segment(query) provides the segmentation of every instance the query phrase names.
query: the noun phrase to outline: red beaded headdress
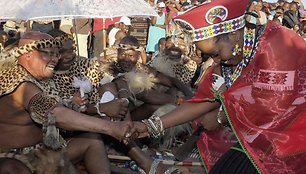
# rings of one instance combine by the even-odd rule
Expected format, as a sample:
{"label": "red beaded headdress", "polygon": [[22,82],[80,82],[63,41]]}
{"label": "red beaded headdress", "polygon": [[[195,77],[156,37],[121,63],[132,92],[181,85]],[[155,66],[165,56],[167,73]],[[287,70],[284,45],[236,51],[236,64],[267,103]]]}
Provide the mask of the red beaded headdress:
{"label": "red beaded headdress", "polygon": [[211,2],[207,2],[197,7],[193,8],[178,16],[173,20],[189,32],[190,32],[193,41],[198,41],[213,37],[218,35],[235,31],[245,26],[245,20],[244,16],[246,8],[250,0],[212,0]]}

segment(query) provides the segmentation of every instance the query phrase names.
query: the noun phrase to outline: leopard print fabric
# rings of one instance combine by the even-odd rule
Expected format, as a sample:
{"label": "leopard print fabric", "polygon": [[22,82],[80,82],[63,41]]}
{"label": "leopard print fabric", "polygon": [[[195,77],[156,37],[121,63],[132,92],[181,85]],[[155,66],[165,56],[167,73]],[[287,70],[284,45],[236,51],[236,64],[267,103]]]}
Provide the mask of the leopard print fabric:
{"label": "leopard print fabric", "polygon": [[46,93],[42,92],[37,94],[30,100],[28,107],[31,117],[36,123],[41,124],[45,123],[45,122],[47,119],[47,113],[51,110],[56,106],[58,102],[55,98],[45,94]]}
{"label": "leopard print fabric", "polygon": [[[56,47],[60,47],[62,44],[61,40],[69,39],[69,37],[66,36],[55,39],[47,39],[35,41],[18,48],[0,54],[2,64],[0,63],[1,67],[0,72],[1,83],[0,84],[0,96],[2,96],[11,93],[21,84],[25,82],[29,82],[33,83],[43,91],[44,91],[44,87],[26,70],[22,66],[17,64],[18,58],[22,55],[38,49],[45,48]],[[39,101],[43,103],[35,104],[35,108],[32,108],[32,112],[36,113],[30,113],[34,120],[41,124],[43,123],[43,116],[49,109],[50,103],[43,101]],[[6,59],[13,59],[13,63],[3,66]],[[54,102],[59,100],[54,96],[45,96]],[[38,102],[33,99],[32,102]],[[43,107],[44,102],[46,104]]]}
{"label": "leopard print fabric", "polygon": [[97,104],[95,103],[101,99],[99,95],[98,90],[103,84],[99,82],[105,77],[105,70],[102,69],[98,60],[94,59],[78,58],[71,66],[67,71],[61,72],[55,72],[54,76],[50,79],[45,80],[40,82],[49,95],[61,97],[61,103],[70,108],[69,103],[72,97],[79,89],[73,87],[73,77],[82,78],[84,77],[90,81],[92,86],[92,90],[88,94],[89,104]]}
{"label": "leopard print fabric", "polygon": [[173,61],[169,59],[165,56],[161,54],[156,57],[151,61],[150,61],[149,65],[158,71],[167,75],[171,77],[177,78],[179,80],[183,83],[185,84],[189,84],[194,76],[195,72],[196,72],[197,66],[196,62],[187,57],[182,57],[180,62]]}
{"label": "leopard print fabric", "polygon": [[[0,84],[0,96],[1,96],[12,93],[19,85],[25,82],[29,82],[33,83],[43,91],[44,89],[42,85],[21,66],[17,65],[10,68],[6,68],[1,70],[0,73],[0,78],[3,79]],[[47,111],[51,109],[50,100],[53,103],[57,103],[58,99],[51,96],[46,96],[44,97],[49,99],[42,99],[36,100],[37,98],[35,97],[31,99],[32,102],[33,103],[29,105],[29,109],[31,117],[34,121],[40,124],[42,124],[46,119],[46,117],[44,116]]]}
{"label": "leopard print fabric", "polygon": [[18,86],[24,82],[31,82],[38,86],[41,89],[43,89],[41,85],[36,81],[34,77],[29,74],[22,66],[18,65],[15,66],[7,67],[0,70],[0,77],[1,81],[0,86],[0,96],[2,96],[8,94],[9,94],[15,90]]}
{"label": "leopard print fabric", "polygon": [[178,79],[185,84],[189,84],[194,76],[197,68],[197,63],[194,61],[188,58],[182,61],[184,62],[181,64],[175,64],[173,65],[173,69],[177,79]]}

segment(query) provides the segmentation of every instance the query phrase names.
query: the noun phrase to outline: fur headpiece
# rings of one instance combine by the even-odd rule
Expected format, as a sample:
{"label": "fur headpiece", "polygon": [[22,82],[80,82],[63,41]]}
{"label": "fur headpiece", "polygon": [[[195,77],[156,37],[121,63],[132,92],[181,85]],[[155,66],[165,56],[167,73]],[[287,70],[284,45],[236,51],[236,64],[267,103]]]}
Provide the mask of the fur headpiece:
{"label": "fur headpiece", "polygon": [[1,69],[2,67],[4,68],[11,65],[15,65],[17,62],[18,58],[22,55],[30,52],[36,50],[45,48],[56,47],[61,47],[63,42],[69,40],[73,39],[72,36],[68,35],[63,35],[63,36],[55,38],[56,39],[45,39],[34,41],[30,43],[17,48],[12,49],[6,52],[1,52],[0,55],[0,65]]}

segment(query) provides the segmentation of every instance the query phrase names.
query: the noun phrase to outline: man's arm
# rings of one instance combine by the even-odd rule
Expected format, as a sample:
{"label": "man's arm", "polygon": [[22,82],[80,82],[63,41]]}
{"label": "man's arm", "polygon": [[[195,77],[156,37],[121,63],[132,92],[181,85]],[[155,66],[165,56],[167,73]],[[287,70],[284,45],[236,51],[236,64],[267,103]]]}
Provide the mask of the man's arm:
{"label": "man's arm", "polygon": [[177,79],[166,75],[161,73],[158,73],[156,76],[157,80],[158,78],[158,83],[159,83],[166,86],[171,87],[175,87],[182,92],[183,92],[186,98],[191,98],[193,95],[191,91],[187,86]]}
{"label": "man's arm", "polygon": [[136,95],[137,99],[138,99],[144,102],[144,103],[156,105],[162,105],[170,103],[175,103],[177,98],[176,97],[175,95],[165,94],[167,93],[162,93],[153,89],[148,91],[144,91],[141,93]]}
{"label": "man's arm", "polygon": [[[120,122],[116,123],[101,119],[93,117],[88,116],[74,111],[58,104],[44,112],[51,112],[55,117],[57,127],[59,127],[68,130],[73,130],[93,132],[107,134],[116,138],[120,140],[124,139],[125,134],[129,132],[131,128],[131,124],[127,122]],[[28,112],[33,112],[28,109],[31,101],[34,97],[42,93],[42,92],[35,84],[31,83],[22,83],[17,89],[14,96],[19,98],[18,102],[21,102]],[[23,97],[17,97],[21,95]],[[44,103],[40,104],[43,105]]]}
{"label": "man's arm", "polygon": [[[218,102],[201,102],[199,103],[184,103],[178,107],[174,110],[164,115],[159,117],[162,123],[164,129],[165,129],[185,123],[193,120],[199,118],[199,117],[211,112],[212,111],[221,106]],[[138,138],[148,136],[148,129],[147,125],[141,122],[134,122],[134,128],[138,133]],[[215,122],[215,118],[213,118],[214,120]]]}

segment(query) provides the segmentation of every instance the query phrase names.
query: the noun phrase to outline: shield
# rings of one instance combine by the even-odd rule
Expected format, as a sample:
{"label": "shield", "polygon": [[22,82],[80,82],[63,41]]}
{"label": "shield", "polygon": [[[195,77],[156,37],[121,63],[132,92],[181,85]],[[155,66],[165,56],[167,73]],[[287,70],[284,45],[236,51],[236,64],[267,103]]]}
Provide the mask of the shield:
{"label": "shield", "polygon": [[1,0],[0,5],[2,8],[0,12],[0,19],[12,19],[14,20],[19,19],[23,20],[46,19],[59,19],[63,17],[78,18],[109,18],[121,16],[158,16],[154,9],[147,3],[143,0],[22,0],[18,1],[6,0]]}

